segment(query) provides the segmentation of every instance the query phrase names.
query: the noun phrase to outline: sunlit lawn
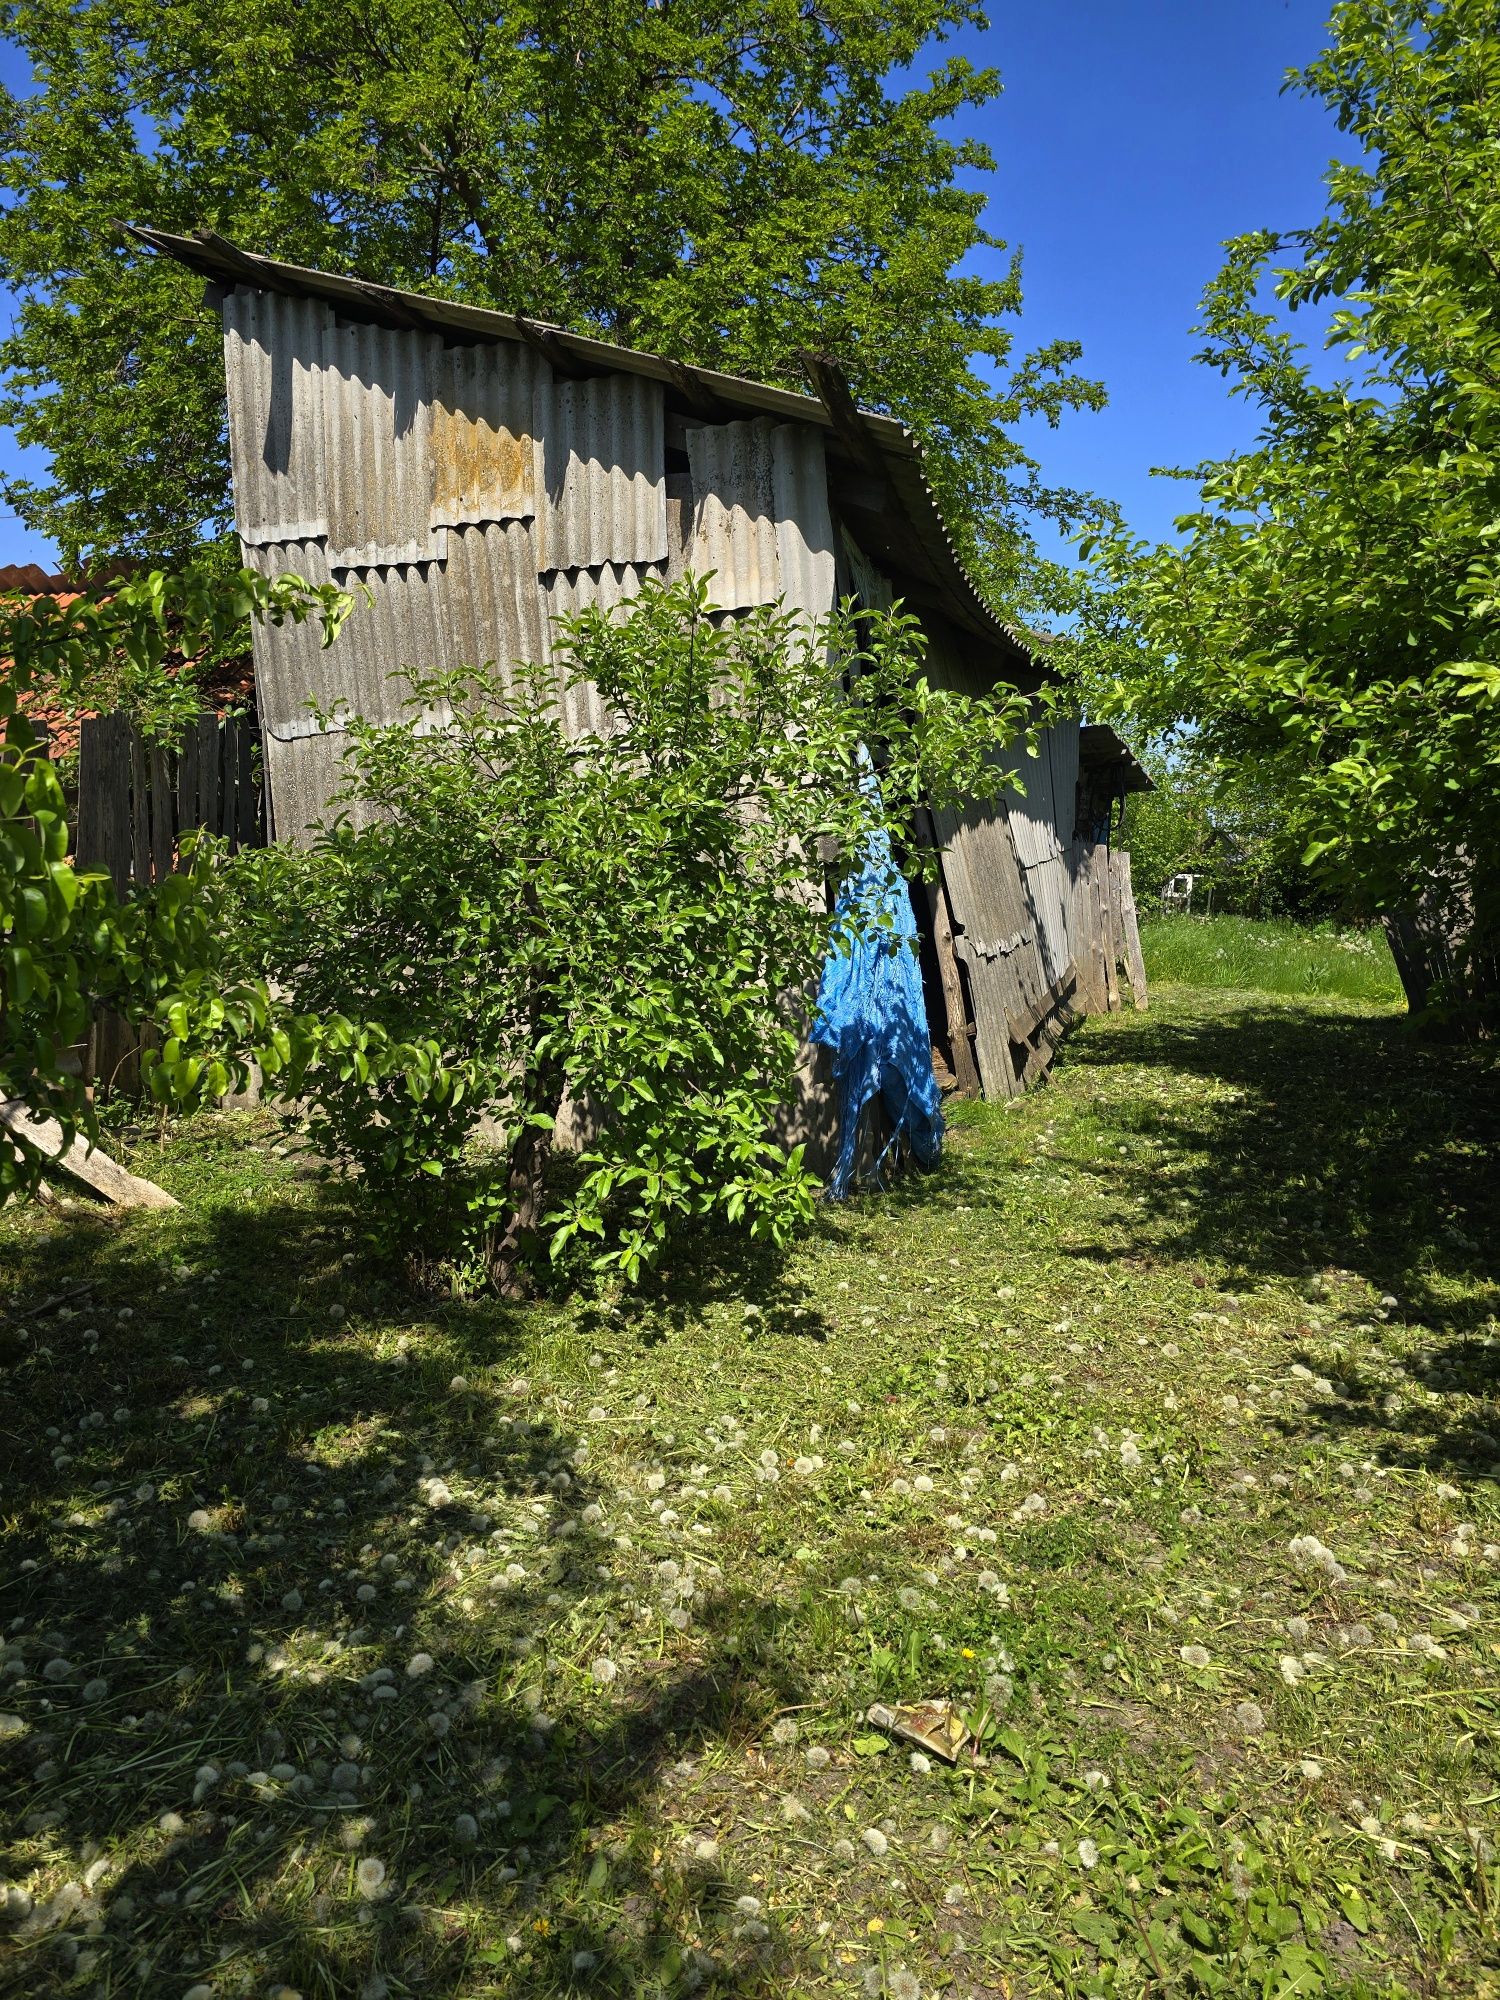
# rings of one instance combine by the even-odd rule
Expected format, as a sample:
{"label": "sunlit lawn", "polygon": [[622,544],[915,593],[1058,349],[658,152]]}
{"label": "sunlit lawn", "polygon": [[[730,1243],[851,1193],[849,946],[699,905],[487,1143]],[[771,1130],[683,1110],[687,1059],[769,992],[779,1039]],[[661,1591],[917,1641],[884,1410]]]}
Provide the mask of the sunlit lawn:
{"label": "sunlit lawn", "polygon": [[1230,915],[1148,914],[1140,927],[1146,967],[1151,982],[1178,982],[1195,987],[1268,992],[1289,996],[1337,998],[1399,1004],[1403,996],[1399,978],[1384,932],[1377,925],[1359,928],[1330,924],[1306,925],[1283,919],[1259,919]]}
{"label": "sunlit lawn", "polygon": [[[422,1303],[367,1263],[354,1202],[325,1190],[248,1114],[203,1120],[132,1156],[184,1199],[180,1215],[113,1221],[83,1208],[0,1221],[12,1323],[0,1444],[0,1873],[7,1877],[4,1994],[605,1995],[1497,1994],[1500,1444],[1496,1437],[1497,1087],[1485,1059],[1417,1047],[1390,1010],[1177,991],[1073,1037],[1048,1088],[1014,1109],[969,1110],[939,1176],[848,1206],[781,1267],[697,1244],[647,1298],[529,1307]],[[983,1761],[927,1768],[864,1721],[868,1704],[938,1693],[962,1703],[981,1732]]]}

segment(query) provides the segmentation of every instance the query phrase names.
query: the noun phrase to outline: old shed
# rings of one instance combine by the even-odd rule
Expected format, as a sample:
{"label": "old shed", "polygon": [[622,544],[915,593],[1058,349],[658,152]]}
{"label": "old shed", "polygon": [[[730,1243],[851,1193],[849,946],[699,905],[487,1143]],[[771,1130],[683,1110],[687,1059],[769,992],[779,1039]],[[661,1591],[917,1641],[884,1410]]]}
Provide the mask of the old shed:
{"label": "old shed", "polygon": [[[629,598],[645,577],[713,572],[713,593],[726,610],[778,600],[820,618],[846,593],[874,606],[899,596],[922,620],[933,682],[980,692],[1002,681],[1035,690],[1046,665],[983,601],[954,551],[912,435],[893,418],[858,408],[835,367],[809,359],[807,395],[641,353],[506,314],[273,261],[202,231],[191,239],[139,228],[139,241],[199,271],[222,318],[235,515],[245,562],[263,572],[367,587],[372,597],[326,651],[312,626],[261,627],[255,634],[255,670],[273,836],[304,839],[338,785],[344,717],[394,718],[401,710],[400,666],[547,660],[556,616]],[[1119,1003],[1114,967],[1128,953],[1108,816],[1099,823],[1099,787],[1134,769],[1122,743],[1081,763],[1084,732],[1073,719],[1048,728],[1018,787],[994,804],[930,820],[914,834],[942,849],[942,881],[918,899],[929,1022],[940,1071],[969,1092],[1012,1096],[1045,1071],[1065,1024],[1080,1012]],[[804,1093],[815,1130],[824,1098],[811,1054]],[[567,720],[578,731],[601,722],[585,695]]]}

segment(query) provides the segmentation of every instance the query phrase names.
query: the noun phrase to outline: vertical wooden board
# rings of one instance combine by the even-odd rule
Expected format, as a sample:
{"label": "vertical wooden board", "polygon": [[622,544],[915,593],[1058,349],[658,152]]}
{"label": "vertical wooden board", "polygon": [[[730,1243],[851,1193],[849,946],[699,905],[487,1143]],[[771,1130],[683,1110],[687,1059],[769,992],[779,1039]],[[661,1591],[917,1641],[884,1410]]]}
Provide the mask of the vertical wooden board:
{"label": "vertical wooden board", "polygon": [[198,738],[195,725],[188,725],[178,746],[177,767],[177,852],[180,859],[182,838],[198,823]]}
{"label": "vertical wooden board", "polygon": [[85,719],[80,730],[79,798],[75,852],[79,866],[105,869],[122,895],[130,877],[131,824],[130,801],[131,726],[122,714]]}
{"label": "vertical wooden board", "polygon": [[976,805],[959,815],[947,811],[933,815],[942,850],[942,872],[949,903],[956,953],[967,972],[975,1025],[974,1050],[983,1087],[990,1097],[1015,1094],[1015,1065],[1011,1054],[1009,1020],[1023,1005],[1017,968],[1032,932],[1005,819],[990,808]]}
{"label": "vertical wooden board", "polygon": [[1107,1005],[1110,1012],[1120,1011],[1121,1003],[1118,979],[1119,943],[1116,882],[1112,856],[1106,847],[1101,854],[1099,875],[1102,906],[1102,930],[1105,943],[1104,960]]}
{"label": "vertical wooden board", "polygon": [[1099,843],[1086,840],[1081,843],[1078,879],[1075,907],[1080,911],[1088,936],[1087,956],[1078,955],[1081,1006],[1085,1014],[1101,1014],[1108,1011],[1108,989],[1104,966],[1107,945],[1100,885],[1103,849]]}
{"label": "vertical wooden board", "polygon": [[[960,1093],[967,1098],[982,1095],[983,1085],[975,1050],[975,1032],[965,1000],[961,972],[956,953],[950,904],[939,861],[939,871],[935,879],[917,884],[926,908],[931,939],[939,970],[947,1037],[952,1055],[954,1074]],[[918,828],[927,846],[936,846],[936,835],[930,815],[925,810],[918,812]]]}
{"label": "vertical wooden board", "polygon": [[77,865],[83,867],[97,865],[102,851],[103,841],[102,823],[103,819],[100,773],[102,761],[102,717],[88,717],[82,721],[80,729],[77,807],[74,832],[74,854]]}
{"label": "vertical wooden board", "polygon": [[150,884],[151,876],[151,859],[149,785],[145,742],[138,728],[132,725],[130,733],[131,857],[131,879],[142,885]]}
{"label": "vertical wooden board", "polygon": [[219,791],[219,736],[217,720],[211,713],[199,717],[196,724],[199,797],[198,824],[209,831],[217,830]]}
{"label": "vertical wooden board", "polygon": [[218,723],[216,734],[216,760],[219,776],[220,801],[217,832],[232,848],[237,824],[237,790],[238,768],[236,749],[236,737],[240,724],[232,719]]}
{"label": "vertical wooden board", "polygon": [[1086,1013],[1090,1008],[1094,938],[1090,890],[1089,861],[1089,844],[1081,839],[1074,844],[1071,859],[1071,869],[1073,881],[1072,902],[1072,932],[1078,983],[1077,988],[1078,1002]]}
{"label": "vertical wooden board", "polygon": [[1110,1012],[1110,891],[1107,886],[1110,875],[1110,855],[1102,842],[1096,842],[1090,863],[1090,880],[1094,894],[1094,1013],[1103,1014]]}
{"label": "vertical wooden board", "polygon": [[1133,889],[1130,853],[1123,849],[1118,855],[1120,892],[1120,911],[1125,958],[1135,1005],[1138,1010],[1147,1011],[1149,1003],[1145,970]]}
{"label": "vertical wooden board", "polygon": [[175,782],[171,759],[161,745],[152,743],[147,751],[149,799],[151,865],[153,881],[161,882],[172,871],[175,845]]}
{"label": "vertical wooden board", "polygon": [[104,852],[99,858],[109,872],[117,894],[124,896],[130,882],[132,834],[130,804],[131,747],[133,731],[128,719],[122,712],[103,718],[103,757],[101,761],[101,780],[103,795]]}
{"label": "vertical wooden board", "polygon": [[260,798],[254,770],[254,734],[248,719],[241,718],[235,725],[236,771],[236,794],[238,806],[236,845],[241,848],[262,844],[260,833],[262,815]]}

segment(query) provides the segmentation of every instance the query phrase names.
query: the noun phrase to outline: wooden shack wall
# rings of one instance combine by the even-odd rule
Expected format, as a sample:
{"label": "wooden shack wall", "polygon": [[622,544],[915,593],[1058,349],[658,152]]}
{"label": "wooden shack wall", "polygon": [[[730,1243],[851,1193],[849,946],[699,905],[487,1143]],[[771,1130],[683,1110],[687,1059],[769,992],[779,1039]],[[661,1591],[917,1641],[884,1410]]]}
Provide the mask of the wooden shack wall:
{"label": "wooden shack wall", "polygon": [[[268,576],[291,573],[356,589],[358,603],[337,640],[325,650],[313,625],[256,628],[255,661],[275,835],[304,840],[338,785],[344,742],[339,713],[386,721],[402,714],[407,692],[400,670],[551,661],[554,620],[592,604],[612,610],[651,577],[714,570],[714,597],[728,609],[780,599],[815,618],[833,605],[834,552],[822,434],[814,427],[765,418],[686,427],[691,483],[688,506],[668,506],[665,390],[660,383],[622,372],[572,380],[519,340],[450,346],[433,333],[344,325],[325,304],[241,287],[224,297],[223,319],[236,515],[245,561]],[[569,698],[565,722],[575,734],[609,727],[599,699],[584,688]],[[312,698],[336,718],[326,729],[310,717]]]}

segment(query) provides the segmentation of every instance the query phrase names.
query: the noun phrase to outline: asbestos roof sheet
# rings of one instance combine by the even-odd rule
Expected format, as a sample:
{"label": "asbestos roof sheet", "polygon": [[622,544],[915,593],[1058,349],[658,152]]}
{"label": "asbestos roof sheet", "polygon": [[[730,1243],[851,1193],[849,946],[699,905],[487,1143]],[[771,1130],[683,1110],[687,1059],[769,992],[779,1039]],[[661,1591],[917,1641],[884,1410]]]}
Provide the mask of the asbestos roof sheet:
{"label": "asbestos roof sheet", "polygon": [[[224,345],[236,527],[246,546],[321,538],[328,528],[324,486],[323,384],[326,342],[333,332],[333,313],[320,301],[239,289],[227,295],[223,305]],[[277,367],[285,371],[285,380],[276,379]]]}
{"label": "asbestos roof sheet", "polygon": [[[830,476],[839,508],[871,558],[891,575],[902,595],[940,609],[952,622],[994,648],[996,673],[1034,670],[1031,647],[996,616],[979,594],[958,557],[924,472],[920,444],[899,420],[863,409],[839,420],[822,399],[678,362],[495,311],[281,262],[239,248],[206,231],[187,237],[133,225],[128,231],[137,241],[200,272],[220,288],[247,287],[319,304],[345,322],[432,336],[447,342],[514,343],[548,355],[556,373],[634,376],[658,384],[667,396],[684,400],[699,417],[707,406],[731,420],[766,416],[819,428],[827,434]],[[655,560],[639,548],[628,553],[638,560]]]}
{"label": "asbestos roof sheet", "polygon": [[582,381],[553,379],[550,369],[538,374],[533,406],[533,434],[546,481],[537,510],[538,568],[545,571],[577,570],[612,563],[664,562],[668,552],[664,459],[664,394],[660,385],[629,374],[613,374]]}

